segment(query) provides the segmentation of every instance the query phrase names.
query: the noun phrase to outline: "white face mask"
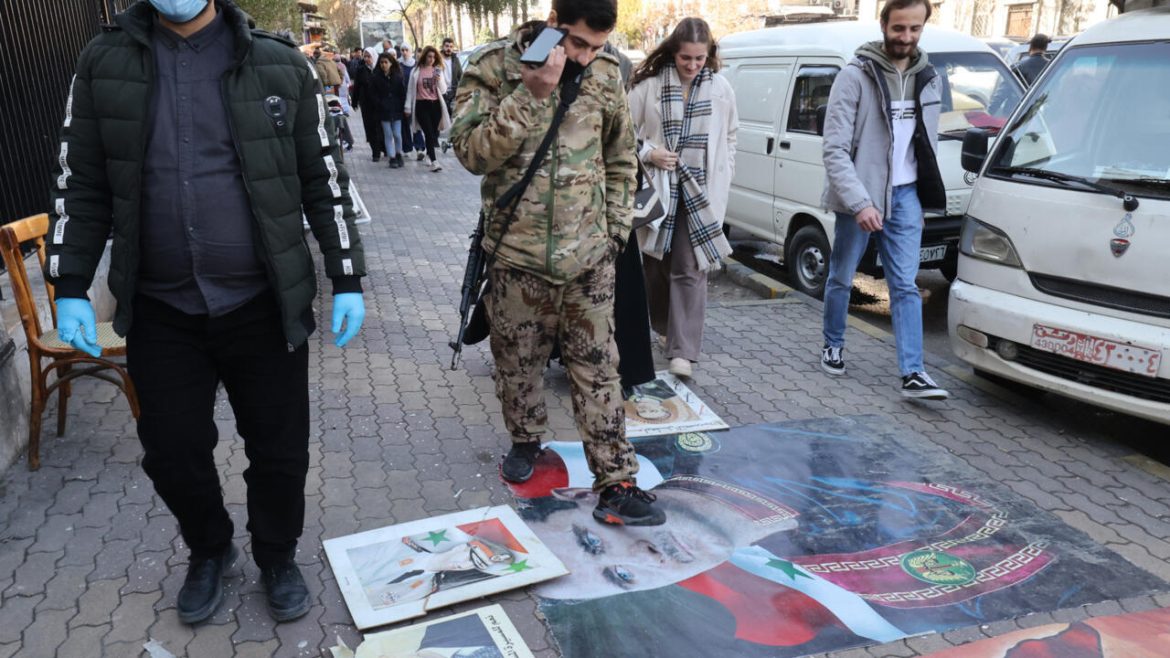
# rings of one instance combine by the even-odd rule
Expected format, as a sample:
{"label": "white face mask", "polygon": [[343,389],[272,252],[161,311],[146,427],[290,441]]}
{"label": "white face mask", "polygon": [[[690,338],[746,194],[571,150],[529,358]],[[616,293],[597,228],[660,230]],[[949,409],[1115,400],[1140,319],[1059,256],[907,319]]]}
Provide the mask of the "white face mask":
{"label": "white face mask", "polygon": [[174,23],[185,23],[190,21],[200,14],[206,7],[210,0],[150,0],[150,2],[163,18]]}

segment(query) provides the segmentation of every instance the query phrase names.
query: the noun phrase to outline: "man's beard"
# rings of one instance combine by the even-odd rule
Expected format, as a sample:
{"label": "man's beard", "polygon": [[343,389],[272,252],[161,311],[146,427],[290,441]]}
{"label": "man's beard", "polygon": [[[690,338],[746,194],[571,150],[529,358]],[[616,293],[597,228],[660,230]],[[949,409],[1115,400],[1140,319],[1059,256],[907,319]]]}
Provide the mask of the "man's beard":
{"label": "man's beard", "polygon": [[908,46],[901,44],[894,40],[884,36],[883,39],[883,48],[887,55],[893,60],[898,60],[911,58],[914,54],[916,50],[916,46]]}

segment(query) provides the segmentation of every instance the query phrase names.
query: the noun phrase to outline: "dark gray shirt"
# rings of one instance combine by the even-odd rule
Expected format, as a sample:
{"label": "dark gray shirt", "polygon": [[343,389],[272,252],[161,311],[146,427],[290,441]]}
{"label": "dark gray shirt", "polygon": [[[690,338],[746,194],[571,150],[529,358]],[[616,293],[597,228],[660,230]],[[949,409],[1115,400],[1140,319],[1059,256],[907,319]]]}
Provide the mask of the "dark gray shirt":
{"label": "dark gray shirt", "polygon": [[221,78],[233,65],[235,57],[233,37],[220,11],[210,25],[185,40],[155,21],[151,44],[156,72],[151,101],[142,188],[141,255],[138,291],[189,314],[225,315],[268,288],[265,271],[254,244],[254,221],[222,91]]}

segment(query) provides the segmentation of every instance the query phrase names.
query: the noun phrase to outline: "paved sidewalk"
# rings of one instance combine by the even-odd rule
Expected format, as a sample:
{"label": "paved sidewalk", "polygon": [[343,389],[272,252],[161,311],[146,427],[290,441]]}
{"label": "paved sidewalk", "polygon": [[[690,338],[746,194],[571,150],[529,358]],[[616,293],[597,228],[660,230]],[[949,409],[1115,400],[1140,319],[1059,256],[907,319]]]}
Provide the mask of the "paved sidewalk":
{"label": "paved sidewalk", "polygon": [[[45,430],[42,470],[32,474],[18,461],[0,479],[0,656],[139,656],[151,638],[177,656],[318,656],[339,637],[353,647],[359,640],[320,547],[323,539],[458,510],[512,502],[497,478],[496,464],[508,443],[494,394],[486,345],[466,349],[463,370],[448,371],[450,337],[467,242],[477,211],[477,180],[462,170],[451,154],[440,158],[446,169],[436,175],[411,159],[403,171],[372,163],[362,143],[346,159],[375,221],[362,228],[370,274],[365,283],[368,312],[364,333],[343,351],[332,346],[326,331],[310,338],[313,421],[306,526],[298,557],[317,603],[307,618],[280,626],[268,619],[256,566],[246,559],[240,576],[229,580],[226,603],[209,622],[194,629],[178,623],[173,603],[185,573],[186,554],[173,521],[138,466],[140,450],[125,402],[110,385],[76,385],[66,437],[58,439]],[[941,405],[906,402],[897,393],[892,342],[877,331],[852,329],[848,335],[850,376],[831,380],[818,368],[820,306],[797,295],[780,300],[739,300],[711,304],[703,360],[691,386],[732,425],[876,413],[943,446],[970,466],[1161,578],[1170,579],[1170,483],[1140,468],[1141,460],[1106,437],[1062,425],[1061,416],[996,390],[977,388],[934,366],[933,373],[956,397]],[[1161,595],[1047,613],[985,627],[974,627],[834,656],[912,656],[1018,627],[1170,605],[1170,596]],[[247,463],[225,399],[216,408],[222,438],[216,455],[227,474],[225,492],[239,541],[247,549],[243,470]],[[520,591],[490,598],[504,606],[524,639],[538,656],[558,655],[531,594]],[[546,376],[550,397],[550,426],[559,440],[575,438],[565,373],[555,366]],[[327,327],[328,299],[319,304],[319,326]],[[452,609],[465,610],[485,604],[475,600]]]}

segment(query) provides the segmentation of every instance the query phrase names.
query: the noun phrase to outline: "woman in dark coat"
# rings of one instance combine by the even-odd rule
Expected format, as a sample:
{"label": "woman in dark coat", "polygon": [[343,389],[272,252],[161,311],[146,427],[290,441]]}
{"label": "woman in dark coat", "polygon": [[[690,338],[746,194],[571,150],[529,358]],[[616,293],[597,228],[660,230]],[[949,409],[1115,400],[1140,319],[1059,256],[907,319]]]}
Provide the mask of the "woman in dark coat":
{"label": "woman in dark coat", "polygon": [[373,162],[378,162],[385,151],[385,145],[380,120],[377,113],[375,96],[370,86],[372,78],[376,55],[375,51],[371,48],[364,51],[362,63],[356,67],[356,73],[352,76],[354,84],[354,90],[351,99],[353,104],[360,111],[367,141],[372,149]]}
{"label": "woman in dark coat", "polygon": [[390,169],[403,167],[403,151],[401,125],[404,118],[404,109],[406,97],[406,89],[403,71],[392,52],[384,52],[379,57],[374,71],[371,77],[370,86],[384,140],[384,151],[387,155]]}

